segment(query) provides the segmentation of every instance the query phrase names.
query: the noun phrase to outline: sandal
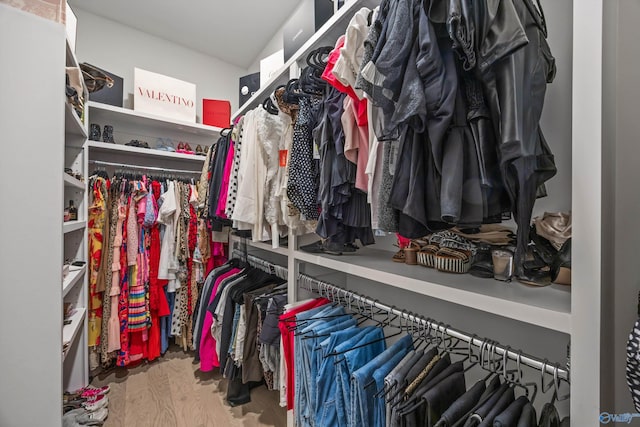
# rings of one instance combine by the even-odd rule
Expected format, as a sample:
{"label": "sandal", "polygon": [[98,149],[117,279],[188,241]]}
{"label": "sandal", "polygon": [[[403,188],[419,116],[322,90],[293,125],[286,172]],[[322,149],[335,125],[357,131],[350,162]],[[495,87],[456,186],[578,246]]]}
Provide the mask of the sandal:
{"label": "sandal", "polygon": [[472,251],[443,247],[435,254],[435,267],[438,271],[461,274],[468,272],[471,266],[472,255]]}
{"label": "sandal", "polygon": [[412,241],[409,245],[409,246],[404,249],[405,259],[405,263],[408,265],[418,265],[417,255],[420,248],[419,244],[418,244],[414,241]]}
{"label": "sandal", "polygon": [[405,249],[401,248],[393,255],[392,260],[393,262],[404,263],[405,263]]}

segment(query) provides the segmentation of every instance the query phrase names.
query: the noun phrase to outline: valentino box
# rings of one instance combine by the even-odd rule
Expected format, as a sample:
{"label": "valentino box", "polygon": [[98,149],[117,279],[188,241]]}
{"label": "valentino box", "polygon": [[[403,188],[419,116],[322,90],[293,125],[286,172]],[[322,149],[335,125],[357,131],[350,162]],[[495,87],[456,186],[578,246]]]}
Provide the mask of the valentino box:
{"label": "valentino box", "polygon": [[196,123],[196,85],[194,84],[156,73],[137,68],[134,68],[134,110],[142,112],[161,116],[177,120]]}

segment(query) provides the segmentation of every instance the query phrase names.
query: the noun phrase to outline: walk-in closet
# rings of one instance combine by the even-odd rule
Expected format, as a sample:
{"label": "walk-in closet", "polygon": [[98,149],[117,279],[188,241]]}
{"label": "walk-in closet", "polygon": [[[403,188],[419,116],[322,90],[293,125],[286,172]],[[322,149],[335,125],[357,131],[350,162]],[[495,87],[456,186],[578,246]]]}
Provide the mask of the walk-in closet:
{"label": "walk-in closet", "polygon": [[638,149],[640,91],[639,2],[632,0],[281,0],[165,2],[112,0],[0,0],[0,129],[4,141],[0,164],[0,285],[0,335],[4,343],[0,389],[0,426],[276,426],[280,427],[541,426],[640,425],[640,285],[636,260],[640,211]]}

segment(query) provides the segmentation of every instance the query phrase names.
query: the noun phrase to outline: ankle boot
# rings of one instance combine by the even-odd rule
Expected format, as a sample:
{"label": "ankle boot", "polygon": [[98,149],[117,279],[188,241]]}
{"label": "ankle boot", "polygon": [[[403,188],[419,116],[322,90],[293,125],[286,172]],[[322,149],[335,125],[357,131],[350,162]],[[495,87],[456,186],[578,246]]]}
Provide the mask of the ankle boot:
{"label": "ankle boot", "polygon": [[109,125],[105,125],[104,128],[102,138],[103,136],[103,141],[109,143],[115,143],[113,136],[113,126]]}
{"label": "ankle boot", "polygon": [[90,130],[89,139],[93,141],[100,141],[101,137],[100,125],[96,124],[90,124]]}

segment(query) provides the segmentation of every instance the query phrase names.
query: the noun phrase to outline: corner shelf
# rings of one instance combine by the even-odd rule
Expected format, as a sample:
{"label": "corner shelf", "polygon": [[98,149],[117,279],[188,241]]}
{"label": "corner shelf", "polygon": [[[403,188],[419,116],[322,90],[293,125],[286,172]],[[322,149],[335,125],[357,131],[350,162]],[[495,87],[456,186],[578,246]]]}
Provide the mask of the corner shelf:
{"label": "corner shelf", "polygon": [[65,134],[72,135],[86,139],[88,135],[87,131],[84,125],[76,113],[73,107],[70,103],[65,101]]}
{"label": "corner shelf", "polygon": [[92,154],[91,158],[95,158],[94,153],[123,153],[145,157],[187,160],[198,162],[204,162],[207,156],[202,156],[186,154],[157,150],[152,148],[148,149],[144,148],[128,146],[120,144],[116,144],[90,140],[85,144],[90,150]]}
{"label": "corner shelf", "polygon": [[71,317],[71,323],[63,326],[62,334],[63,338],[62,344],[64,348],[64,343],[70,343],[66,350],[63,354],[63,363],[69,350],[69,349],[73,344],[84,324],[84,319],[86,315],[86,308],[76,308],[76,312]]}
{"label": "corner shelf", "polygon": [[334,46],[339,36],[344,34],[345,29],[349,21],[358,10],[363,7],[374,7],[378,5],[380,1],[366,0],[356,0],[348,3],[343,6],[315,33],[293,55],[278,71],[274,72],[271,78],[255,92],[253,96],[249,99],[236,111],[232,114],[232,121],[252,108],[258,105],[267,95],[272,93],[279,84],[285,84],[289,79],[289,70],[296,62],[304,59],[312,50],[322,46]]}
{"label": "corner shelf", "polygon": [[64,172],[63,177],[65,187],[71,187],[84,191],[85,189],[85,183],[70,175]]}
{"label": "corner shelf", "polygon": [[160,131],[171,130],[178,130],[186,134],[215,138],[219,138],[219,133],[222,128],[196,123],[186,122],[163,117],[115,106],[89,101],[88,106],[92,122],[117,123],[131,127],[152,127]]}
{"label": "corner shelf", "polygon": [[335,270],[420,294],[538,326],[568,334],[571,330],[571,295],[569,287],[557,285],[540,288],[530,287],[517,282],[507,283],[494,280],[477,278],[467,274],[462,275],[442,272],[421,266],[413,266],[391,262],[392,252],[377,249],[363,248],[356,254],[337,257],[323,254],[319,255],[296,250],[293,255],[297,260]]}
{"label": "corner shelf", "polygon": [[86,227],[86,221],[69,221],[63,223],[63,232],[64,234],[78,230],[83,229]]}
{"label": "corner shelf", "polygon": [[73,289],[76,284],[83,278],[85,273],[87,269],[86,263],[84,266],[76,270],[70,270],[66,278],[64,278],[62,286],[62,295],[64,299],[71,289]]}

